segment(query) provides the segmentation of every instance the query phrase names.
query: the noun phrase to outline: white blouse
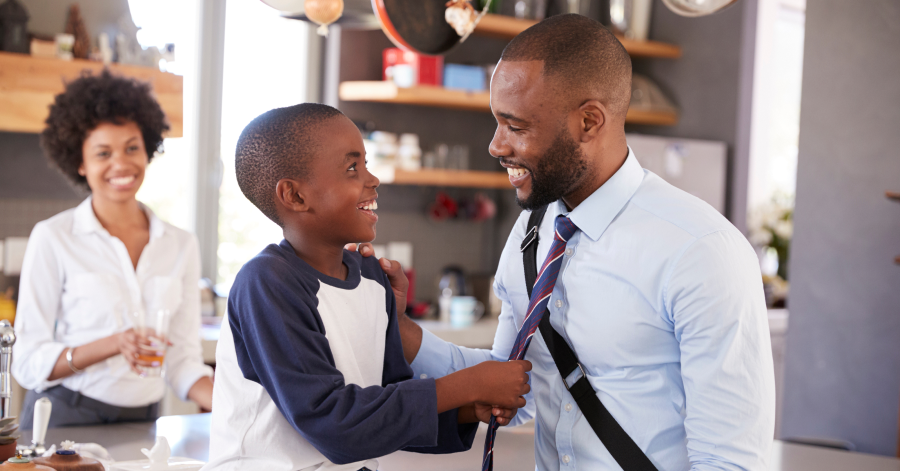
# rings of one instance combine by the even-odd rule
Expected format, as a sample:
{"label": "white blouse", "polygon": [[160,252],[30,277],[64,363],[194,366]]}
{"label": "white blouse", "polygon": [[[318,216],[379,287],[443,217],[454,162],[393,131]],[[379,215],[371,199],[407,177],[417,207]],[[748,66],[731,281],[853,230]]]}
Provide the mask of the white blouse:
{"label": "white blouse", "polygon": [[[141,205],[149,220],[150,238],[135,269],[124,243],[105,230],[95,216],[89,197],[78,206],[37,224],[32,231],[24,257],[15,325],[17,340],[13,350],[12,373],[24,388],[42,391],[59,384],[91,398],[122,407],[144,406],[162,400],[167,382],[182,400],[197,380],[214,372],[203,363],[200,341],[200,295],[198,287],[200,268],[198,244],[195,236],[161,220],[148,208]],[[77,347],[133,327],[131,314],[142,309],[149,314],[166,308],[172,314],[168,336],[173,345],[168,348],[164,363],[164,378],[143,378],[133,372],[122,355],[117,355],[86,368],[84,372],[53,381],[46,381],[65,347]]]}

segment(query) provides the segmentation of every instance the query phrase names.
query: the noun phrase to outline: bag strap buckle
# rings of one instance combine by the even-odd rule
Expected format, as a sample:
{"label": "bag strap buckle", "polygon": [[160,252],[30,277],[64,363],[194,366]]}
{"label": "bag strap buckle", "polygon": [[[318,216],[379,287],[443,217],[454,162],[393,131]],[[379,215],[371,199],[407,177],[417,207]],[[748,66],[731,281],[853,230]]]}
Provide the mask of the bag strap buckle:
{"label": "bag strap buckle", "polygon": [[526,234],[520,246],[520,252],[524,252],[528,247],[530,245],[538,240],[538,235],[537,226],[532,226],[530,230]]}
{"label": "bag strap buckle", "polygon": [[[587,376],[585,371],[580,362],[576,366],[581,370],[582,376],[577,379],[576,382],[582,378],[586,378]],[[572,373],[573,372],[575,372],[573,368],[573,371],[568,374],[567,376],[563,378],[564,385],[566,386],[567,390],[570,390],[570,387],[566,380]]]}

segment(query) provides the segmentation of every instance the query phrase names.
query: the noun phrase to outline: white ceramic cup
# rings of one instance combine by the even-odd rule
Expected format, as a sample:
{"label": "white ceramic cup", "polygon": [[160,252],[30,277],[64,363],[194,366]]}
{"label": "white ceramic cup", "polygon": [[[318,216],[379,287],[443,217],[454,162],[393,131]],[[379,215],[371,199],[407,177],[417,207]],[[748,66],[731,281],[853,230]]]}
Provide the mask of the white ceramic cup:
{"label": "white ceramic cup", "polygon": [[450,301],[450,324],[455,328],[463,328],[468,327],[475,323],[484,313],[484,305],[472,296],[453,296]]}

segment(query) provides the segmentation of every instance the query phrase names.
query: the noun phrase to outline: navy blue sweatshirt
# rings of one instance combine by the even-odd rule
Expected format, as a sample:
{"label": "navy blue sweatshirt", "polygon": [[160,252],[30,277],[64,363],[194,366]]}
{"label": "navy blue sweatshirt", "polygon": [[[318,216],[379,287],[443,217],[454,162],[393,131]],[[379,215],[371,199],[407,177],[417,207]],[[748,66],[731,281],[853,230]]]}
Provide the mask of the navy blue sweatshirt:
{"label": "navy blue sweatshirt", "polygon": [[321,274],[297,256],[288,242],[268,246],[241,269],[229,294],[227,316],[217,349],[217,365],[212,416],[209,467],[220,469],[298,469],[314,466],[334,468],[336,464],[346,464],[348,469],[377,466],[367,461],[401,449],[429,453],[448,453],[470,449],[478,424],[458,425],[456,409],[438,415],[434,379],[412,379],[412,371],[403,356],[394,298],[388,280],[374,257],[365,258],[344,250],[343,261],[349,270],[346,281]]}

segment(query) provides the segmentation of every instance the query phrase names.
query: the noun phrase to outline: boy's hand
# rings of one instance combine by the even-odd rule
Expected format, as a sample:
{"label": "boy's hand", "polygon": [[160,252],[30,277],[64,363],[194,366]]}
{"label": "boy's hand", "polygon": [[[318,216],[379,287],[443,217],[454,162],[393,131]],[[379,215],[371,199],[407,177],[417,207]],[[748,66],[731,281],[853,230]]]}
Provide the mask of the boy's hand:
{"label": "boy's hand", "polygon": [[[388,277],[392,289],[394,293],[397,307],[397,313],[401,314],[406,312],[407,302],[407,294],[409,287],[409,282],[399,262],[381,258],[379,261],[382,269]],[[371,243],[362,243],[358,245],[358,252],[364,257],[374,256],[374,249]],[[346,244],[345,249],[351,251],[357,251],[357,244]]]}
{"label": "boy's hand", "polygon": [[474,414],[479,421],[490,424],[491,415],[496,416],[497,423],[502,426],[508,425],[512,419],[516,416],[518,408],[507,409],[498,407],[499,406],[480,403],[474,403]]}
{"label": "boy's hand", "polygon": [[531,362],[525,360],[507,361],[486,361],[471,367],[473,375],[477,376],[473,385],[481,387],[479,397],[476,401],[506,409],[520,408],[524,407],[526,403],[524,395],[530,392],[529,377],[527,373],[533,368]]}

